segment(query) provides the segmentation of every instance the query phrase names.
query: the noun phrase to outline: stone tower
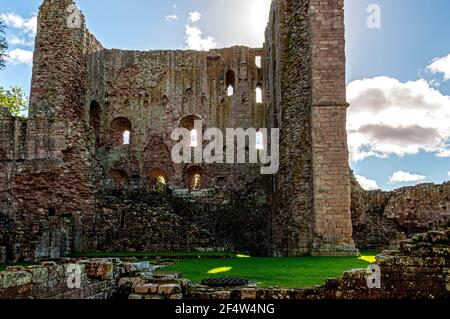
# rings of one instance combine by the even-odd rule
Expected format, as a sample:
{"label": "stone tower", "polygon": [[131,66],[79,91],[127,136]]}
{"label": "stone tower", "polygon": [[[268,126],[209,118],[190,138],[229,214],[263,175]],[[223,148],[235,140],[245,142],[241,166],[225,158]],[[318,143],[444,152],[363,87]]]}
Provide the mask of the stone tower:
{"label": "stone tower", "polygon": [[[38,189],[47,189],[40,199],[39,208],[46,207],[42,202],[48,202],[47,206],[58,211],[70,212],[87,211],[91,206],[92,199],[93,177],[96,166],[88,151],[92,143],[89,129],[85,121],[85,104],[87,85],[87,56],[102,48],[99,42],[87,31],[83,15],[79,15],[80,27],[68,28],[68,8],[75,3],[70,0],[44,0],[40,8],[36,35],[30,98],[27,156],[29,160],[38,160],[45,164],[31,174],[42,174],[42,180],[31,179],[29,192],[33,193]],[[32,204],[27,209],[37,209]],[[40,186],[34,184],[40,182]]]}
{"label": "stone tower", "polygon": [[346,110],[348,106],[346,99],[345,68],[345,45],[343,0],[273,0],[265,45],[269,127],[280,127],[280,172],[274,179],[275,201],[272,214],[272,241],[273,255],[291,255],[314,254],[322,255],[351,254],[357,253],[352,239],[352,228],[350,210],[350,190],[348,156],[346,129]]}

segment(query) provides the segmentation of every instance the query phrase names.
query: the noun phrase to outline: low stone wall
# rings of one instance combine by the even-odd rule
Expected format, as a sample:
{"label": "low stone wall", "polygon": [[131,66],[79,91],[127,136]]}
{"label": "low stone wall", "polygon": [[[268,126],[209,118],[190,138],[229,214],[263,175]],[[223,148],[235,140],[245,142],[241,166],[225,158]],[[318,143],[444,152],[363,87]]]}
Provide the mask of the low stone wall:
{"label": "low stone wall", "polygon": [[6,271],[0,273],[0,299],[108,299],[117,297],[120,293],[118,289],[118,281],[121,276],[128,276],[150,272],[153,268],[146,262],[124,262],[114,258],[111,259],[75,260],[69,259],[61,260],[60,263],[52,262],[44,262],[37,266],[21,267],[7,267]]}

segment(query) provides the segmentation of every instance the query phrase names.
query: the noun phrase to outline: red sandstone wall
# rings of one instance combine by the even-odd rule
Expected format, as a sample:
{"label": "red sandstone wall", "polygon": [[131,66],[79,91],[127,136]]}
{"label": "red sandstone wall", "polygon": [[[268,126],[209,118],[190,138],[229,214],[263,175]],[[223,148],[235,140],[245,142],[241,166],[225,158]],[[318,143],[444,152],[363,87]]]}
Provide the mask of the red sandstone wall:
{"label": "red sandstone wall", "polygon": [[338,250],[347,250],[351,252],[353,248],[351,216],[350,211],[350,187],[346,125],[346,109],[345,58],[345,40],[343,0],[335,1],[311,0],[310,5],[312,62],[312,76],[313,86],[312,90],[313,108],[312,116],[313,166],[314,175],[313,179],[314,197],[314,232],[315,240],[318,244],[317,251]]}
{"label": "red sandstone wall", "polygon": [[[252,49],[244,47],[235,47],[227,49],[213,50],[209,52],[179,51],[160,51],[146,52],[115,50],[104,50],[89,57],[89,100],[98,101],[101,111],[101,144],[104,147],[97,150],[103,153],[102,164],[105,176],[113,169],[124,171],[128,177],[139,176],[143,179],[147,178],[152,170],[163,170],[170,186],[186,188],[183,176],[188,168],[184,165],[174,165],[170,157],[170,151],[175,143],[170,138],[172,132],[186,116],[194,116],[202,120],[205,128],[214,127],[223,129],[237,127],[246,128],[251,127],[259,128],[264,126],[265,105],[256,103],[256,87],[263,84],[262,74],[255,64],[255,57],[263,55],[261,49]],[[227,165],[203,165],[205,188],[217,186],[217,179],[225,180],[223,184],[230,187],[243,189],[249,183],[254,181],[254,172],[259,166],[238,165],[234,167]],[[131,146],[116,146],[110,137],[113,129],[111,123],[117,118],[127,118],[131,124]],[[230,97],[226,96],[227,88],[226,75],[228,71],[234,72],[234,95]],[[235,174],[228,174],[231,169]]]}
{"label": "red sandstone wall", "polygon": [[352,177],[351,207],[354,236],[357,246],[362,249],[373,248],[387,248],[391,245],[395,245],[398,241],[415,233],[432,229],[450,218],[450,183],[445,183],[441,185],[429,184],[423,184],[411,187],[405,187],[389,192],[379,190],[375,191],[366,191],[362,189],[356,180]]}
{"label": "red sandstone wall", "polygon": [[273,213],[273,237],[276,254],[303,254],[313,252],[320,254],[332,254],[336,253],[351,254],[355,253],[352,237],[352,229],[350,211],[350,189],[347,145],[346,140],[345,51],[343,1],[299,1],[279,0],[272,3],[269,26],[266,32],[266,74],[267,80],[269,123],[280,127],[280,172],[275,180],[277,206]]}
{"label": "red sandstone wall", "polygon": [[305,1],[291,1],[279,0],[272,3],[269,25],[266,31],[266,73],[267,81],[266,88],[268,95],[269,124],[280,128],[280,171],[274,178],[273,190],[276,195],[272,215],[272,231],[273,255],[297,255],[306,254],[310,251],[311,235],[312,211],[311,120],[310,100],[311,95],[310,64],[308,5]]}

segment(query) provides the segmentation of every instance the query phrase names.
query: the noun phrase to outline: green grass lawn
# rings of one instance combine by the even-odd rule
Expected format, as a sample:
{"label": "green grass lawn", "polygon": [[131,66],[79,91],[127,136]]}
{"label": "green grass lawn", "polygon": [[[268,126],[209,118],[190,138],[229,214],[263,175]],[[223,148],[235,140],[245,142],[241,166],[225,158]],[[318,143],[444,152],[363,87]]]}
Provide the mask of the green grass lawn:
{"label": "green grass lawn", "polygon": [[300,257],[278,258],[259,258],[255,257],[245,258],[236,258],[222,260],[216,259],[182,260],[175,264],[164,268],[164,271],[175,271],[182,272],[186,278],[198,283],[207,278],[234,277],[244,278],[253,281],[258,282],[260,287],[277,286],[283,288],[303,288],[323,284],[327,278],[332,278],[341,276],[344,271],[356,268],[365,268],[372,262],[377,254],[377,252],[364,252],[361,257]]}

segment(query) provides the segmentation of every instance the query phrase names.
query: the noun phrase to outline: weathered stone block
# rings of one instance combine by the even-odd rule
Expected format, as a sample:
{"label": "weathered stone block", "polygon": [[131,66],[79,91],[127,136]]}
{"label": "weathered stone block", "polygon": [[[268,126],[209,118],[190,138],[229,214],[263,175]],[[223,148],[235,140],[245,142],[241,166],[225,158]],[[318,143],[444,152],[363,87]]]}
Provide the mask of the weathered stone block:
{"label": "weathered stone block", "polygon": [[158,293],[160,294],[169,295],[181,293],[181,286],[178,284],[167,284],[165,285],[160,285],[158,288]]}
{"label": "weathered stone block", "polygon": [[114,267],[112,262],[88,262],[84,264],[85,268],[85,271],[88,277],[88,278],[95,279],[108,280],[113,279],[113,271]]}
{"label": "weathered stone block", "polygon": [[18,286],[22,286],[31,283],[32,279],[32,274],[26,271],[16,271],[14,272],[4,272],[2,278],[2,282],[0,283],[0,287],[3,288],[8,288]]}
{"label": "weathered stone block", "polygon": [[256,299],[256,293],[257,295],[256,289],[244,288],[245,289],[241,289],[241,299]]}
{"label": "weathered stone block", "polygon": [[122,287],[135,288],[135,287],[144,283],[144,281],[142,278],[138,277],[127,277],[125,278],[120,278],[118,284],[119,287]]}
{"label": "weathered stone block", "polygon": [[155,284],[146,284],[142,285],[137,285],[135,288],[135,293],[142,294],[146,294],[150,293],[153,294],[158,292],[158,288],[159,286]]}
{"label": "weathered stone block", "polygon": [[47,283],[49,275],[48,270],[48,268],[42,267],[38,267],[36,268],[31,268],[26,270],[30,273],[31,273],[32,277],[32,283],[37,284]]}

